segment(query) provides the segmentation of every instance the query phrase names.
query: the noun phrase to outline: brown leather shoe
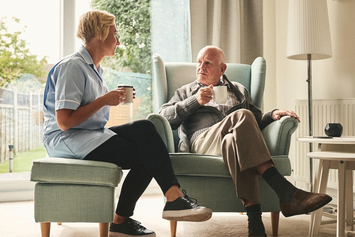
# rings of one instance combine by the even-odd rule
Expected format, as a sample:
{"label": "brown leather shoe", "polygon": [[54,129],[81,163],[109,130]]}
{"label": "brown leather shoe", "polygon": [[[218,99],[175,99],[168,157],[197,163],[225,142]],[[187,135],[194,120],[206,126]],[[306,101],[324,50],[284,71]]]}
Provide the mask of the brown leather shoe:
{"label": "brown leather shoe", "polygon": [[280,202],[280,207],[282,212],[285,217],[302,214],[306,214],[310,212],[312,212],[322,207],[331,201],[332,199],[329,195],[316,193],[307,192],[299,189],[294,193],[294,195],[291,202],[289,203],[284,203]]}

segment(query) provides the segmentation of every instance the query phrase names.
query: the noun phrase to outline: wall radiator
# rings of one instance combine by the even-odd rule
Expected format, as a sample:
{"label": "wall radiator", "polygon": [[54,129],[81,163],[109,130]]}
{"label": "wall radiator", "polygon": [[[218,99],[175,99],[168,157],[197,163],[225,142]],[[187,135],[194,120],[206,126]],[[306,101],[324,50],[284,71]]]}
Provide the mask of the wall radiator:
{"label": "wall radiator", "polygon": [[[313,100],[313,136],[325,136],[324,129],[327,123],[341,123],[343,127],[343,131],[342,136],[355,136],[355,99],[325,99],[321,100]],[[300,117],[301,121],[298,128],[295,132],[295,136],[293,137],[295,146],[294,155],[294,159],[291,158],[293,169],[293,177],[296,182],[298,181],[303,182],[309,185],[309,159],[306,154],[309,152],[309,143],[299,142],[295,138],[307,136],[309,135],[308,114],[308,100],[295,100],[295,112]],[[328,188],[337,188],[337,170],[330,170],[328,184]],[[316,173],[318,167],[317,160],[313,160],[313,178]],[[315,144],[313,147],[313,152],[318,149]]]}

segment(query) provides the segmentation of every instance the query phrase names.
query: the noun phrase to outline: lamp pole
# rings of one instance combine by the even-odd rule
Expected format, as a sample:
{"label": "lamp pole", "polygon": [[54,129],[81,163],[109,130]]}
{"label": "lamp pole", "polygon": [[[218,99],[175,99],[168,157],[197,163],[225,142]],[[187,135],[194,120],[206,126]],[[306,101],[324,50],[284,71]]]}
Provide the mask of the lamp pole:
{"label": "lamp pole", "polygon": [[[308,76],[307,80],[308,86],[308,106],[309,122],[309,136],[313,136],[312,120],[313,120],[312,93],[312,80],[311,61],[311,54],[307,54],[308,69],[307,71]],[[313,163],[312,158],[309,158],[310,180],[310,190],[312,193],[313,189]],[[312,145],[310,142],[309,147],[309,152],[312,152]]]}
{"label": "lamp pole", "polygon": [[[308,102],[309,136],[313,137],[313,123],[312,90],[312,71],[311,60],[316,60],[330,58],[332,54],[330,32],[327,4],[327,0],[289,0],[288,21],[288,31],[287,54],[287,58],[299,60],[307,60],[308,66],[307,77],[308,89]],[[309,158],[309,170],[310,186],[311,191],[314,189],[313,184],[313,163],[311,158]],[[309,143],[309,151],[312,152],[313,145]]]}

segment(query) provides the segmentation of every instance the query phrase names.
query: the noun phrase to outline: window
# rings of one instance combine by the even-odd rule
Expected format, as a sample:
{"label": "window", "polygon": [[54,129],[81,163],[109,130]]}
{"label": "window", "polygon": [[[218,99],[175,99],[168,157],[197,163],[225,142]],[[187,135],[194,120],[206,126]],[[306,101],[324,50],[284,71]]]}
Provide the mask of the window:
{"label": "window", "polygon": [[106,126],[111,126],[125,123],[139,119],[144,119],[152,110],[151,85],[151,32],[150,9],[151,0],[134,0],[130,1],[124,0],[106,1],[92,0],[93,9],[104,10],[113,14],[116,18],[116,27],[119,35],[120,45],[116,50],[116,55],[112,58],[105,58],[100,65],[105,69],[103,77],[111,91],[119,85],[130,85],[135,87],[136,97],[133,104],[113,107],[110,108],[110,120]]}
{"label": "window", "polygon": [[190,7],[189,9],[190,1],[188,0],[152,0],[151,5],[152,47],[152,54],[156,53],[160,55],[165,62],[191,62],[191,47],[190,24]]}
{"label": "window", "polygon": [[[74,1],[60,0],[35,0],[31,1],[23,0],[14,0],[5,2],[0,9],[1,21],[10,33],[20,32],[19,39],[25,40],[27,49],[31,55],[37,55],[37,59],[39,60],[45,57],[46,61],[45,72],[40,78],[24,71],[19,80],[10,83],[0,88],[0,173],[17,172],[25,172],[29,171],[32,164],[32,160],[47,156],[45,150],[42,144],[42,135],[43,115],[42,110],[44,85],[48,72],[51,68],[61,57],[61,27],[60,16],[61,4],[65,1],[75,5],[75,16],[72,17],[77,19],[82,13],[90,9],[89,0],[78,0]],[[0,67],[4,67],[4,62],[0,60]],[[10,152],[9,146],[13,147],[12,152]],[[18,24],[13,18],[19,19]],[[75,42],[76,47],[81,43]],[[10,163],[10,158],[14,159]]]}
{"label": "window", "polygon": [[[31,74],[26,71],[22,71],[19,80],[8,83],[0,89],[0,139],[1,143],[0,150],[0,173],[10,172],[10,168],[13,172],[22,172],[29,171],[33,158],[44,157],[45,153],[42,143],[42,117],[43,83],[46,77],[45,71],[41,77],[37,77]],[[37,59],[40,60],[46,57],[47,64],[46,69],[52,64],[58,60],[59,56],[59,0],[55,1],[37,0],[33,1],[19,0],[13,0],[5,2],[0,9],[1,22],[3,23],[2,33],[5,33],[5,27],[13,36],[16,32],[20,32],[18,40],[25,40],[29,55],[37,55]],[[5,68],[6,61],[0,60],[0,67]],[[11,57],[15,57],[14,49],[10,47]],[[32,60],[31,56],[28,56],[27,60],[20,63],[27,63]],[[11,168],[9,158],[14,158]],[[10,39],[2,36],[0,40],[8,40]],[[9,146],[13,146],[12,152],[10,152]],[[12,17],[19,19],[18,23]],[[19,59],[24,56],[18,56]]]}
{"label": "window", "polygon": [[[151,53],[160,53],[165,61],[191,61],[189,18],[189,0],[173,0],[169,1],[159,0],[114,0],[110,1],[88,0],[32,0],[12,0],[3,5],[0,9],[0,16],[6,16],[10,22],[13,16],[20,20],[20,24],[8,23],[8,29],[13,32],[20,30],[26,25],[25,31],[20,36],[25,39],[31,54],[38,55],[38,60],[46,56],[46,72],[62,57],[61,48],[66,38],[61,41],[61,8],[63,3],[75,5],[75,15],[69,25],[75,24],[76,31],[78,16],[91,9],[91,3],[94,9],[106,10],[116,15],[121,44],[116,53],[116,57],[106,59],[101,63],[105,70],[104,77],[110,90],[120,85],[133,85],[136,91],[136,99],[132,105],[123,105],[110,108],[110,120],[106,126],[123,124],[133,120],[145,118],[152,110],[151,85]],[[42,128],[43,118],[42,114],[43,88],[47,75],[38,78],[26,72],[19,81],[0,89],[0,173],[9,172],[9,157],[14,156],[13,172],[20,172],[29,171],[33,159],[42,157],[46,154],[42,144]],[[73,37],[69,39],[76,49],[81,45],[81,41]],[[9,145],[13,145],[13,156],[9,151]]]}

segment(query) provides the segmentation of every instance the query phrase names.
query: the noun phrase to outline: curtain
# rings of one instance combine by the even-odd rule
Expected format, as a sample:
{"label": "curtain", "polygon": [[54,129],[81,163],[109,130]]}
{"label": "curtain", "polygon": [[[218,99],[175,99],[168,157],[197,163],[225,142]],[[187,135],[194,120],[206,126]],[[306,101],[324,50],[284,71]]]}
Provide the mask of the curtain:
{"label": "curtain", "polygon": [[190,27],[190,0],[151,0],[151,30],[152,54],[158,53],[165,62],[191,62],[191,50]]}
{"label": "curtain", "polygon": [[263,55],[263,29],[262,0],[190,0],[191,34],[191,47],[192,59],[194,62],[200,49],[207,45],[212,45],[220,47],[225,52],[226,58],[226,62],[241,63],[251,64],[256,57]]}

